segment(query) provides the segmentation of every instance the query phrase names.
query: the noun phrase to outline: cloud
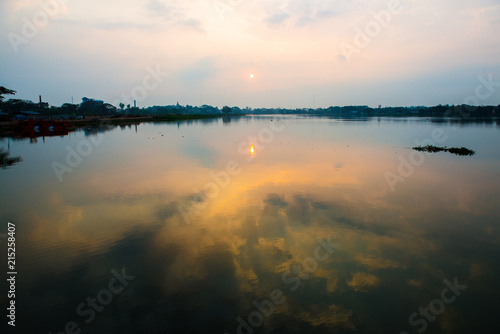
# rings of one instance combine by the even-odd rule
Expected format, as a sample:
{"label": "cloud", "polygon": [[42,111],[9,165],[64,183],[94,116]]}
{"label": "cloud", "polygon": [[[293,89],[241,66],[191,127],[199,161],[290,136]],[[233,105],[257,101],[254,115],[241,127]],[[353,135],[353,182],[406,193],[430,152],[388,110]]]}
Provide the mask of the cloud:
{"label": "cloud", "polygon": [[203,27],[203,23],[200,21],[196,19],[191,18],[189,19],[181,20],[177,21],[175,25],[178,27],[183,27],[194,30],[194,31],[203,32],[205,31]]}
{"label": "cloud", "polygon": [[266,203],[274,206],[281,207],[285,207],[288,205],[286,201],[283,198],[283,197],[277,194],[269,194],[265,200],[263,201]]}
{"label": "cloud", "polygon": [[369,274],[361,272],[356,272],[353,276],[351,280],[347,282],[349,286],[358,292],[367,292],[371,289],[379,286],[380,284],[380,279],[376,276]]}
{"label": "cloud", "polygon": [[179,31],[188,30],[200,32],[204,32],[203,22],[199,19],[195,17],[191,9],[181,5],[176,1],[149,0],[140,5],[134,4],[134,6],[124,6],[120,8],[115,8],[111,6],[108,10],[104,10],[98,15],[91,15],[88,7],[77,8],[71,8],[69,15],[66,15],[64,19],[58,19],[59,23],[87,28],[93,28],[110,31],[126,31],[130,30],[147,31],[151,31],[155,33],[166,32],[170,30],[175,30]]}
{"label": "cloud", "polygon": [[149,13],[150,14],[163,17],[168,18],[172,17],[175,13],[176,6],[168,5],[165,3],[158,0],[150,0],[145,4],[145,8]]}
{"label": "cloud", "polygon": [[291,17],[288,13],[281,13],[273,15],[265,20],[265,21],[271,25],[279,25],[283,23]]}
{"label": "cloud", "polygon": [[[474,79],[477,72],[489,73],[498,67],[499,38],[497,33],[499,8],[498,1],[469,2],[465,1],[417,2],[403,1],[404,12],[393,19],[369,45],[350,57],[343,53],[339,45],[343,42],[353,45],[357,27],[361,29],[374,17],[369,13],[387,9],[387,1],[338,0],[333,2],[288,0],[241,2],[221,21],[211,1],[151,0],[110,0],[99,4],[89,1],[68,1],[66,11],[53,20],[25,45],[20,46],[23,54],[16,56],[7,38],[0,60],[8,65],[0,70],[6,84],[18,87],[18,97],[30,99],[38,95],[41,87],[46,87],[51,104],[58,105],[74,94],[89,94],[86,79],[91,76],[101,74],[103,85],[96,88],[103,99],[116,96],[120,86],[131,87],[137,84],[118,68],[144,68],[152,63],[163,62],[167,68],[180,70],[195,83],[210,77],[212,86],[203,91],[204,103],[221,105],[228,103],[240,106],[277,106],[300,107],[310,100],[310,89],[314,89],[321,106],[358,104],[379,105],[428,105],[452,103],[458,104],[475,89]],[[36,0],[7,0],[0,3],[0,32],[22,34],[24,16],[30,20],[41,7]],[[143,105],[164,104],[171,100],[193,105],[200,103],[200,94],[181,82],[178,86],[151,94]],[[218,52],[224,55],[224,62],[218,69],[198,68],[193,59],[211,57]],[[240,78],[247,78],[251,70],[260,74],[251,87]],[[72,70],[54,71],[56,60]],[[498,104],[498,97],[493,95],[487,104]]]}
{"label": "cloud", "polygon": [[153,23],[142,23],[121,21],[117,22],[97,22],[93,23],[67,19],[59,20],[59,23],[69,26],[88,28],[93,28],[101,30],[111,31],[134,30],[153,31],[158,29],[161,27],[157,24]]}
{"label": "cloud", "polygon": [[39,6],[38,2],[34,0],[17,0],[15,1],[5,1],[4,4],[6,5],[7,9],[13,12],[17,12],[22,11],[27,9],[30,10]]}
{"label": "cloud", "polygon": [[191,10],[178,2],[179,1],[155,0],[148,0],[144,6],[147,18],[155,17],[167,25],[179,28],[186,28],[188,29],[202,32],[204,30],[202,22],[198,19],[191,17]]}
{"label": "cloud", "polygon": [[314,24],[323,20],[329,19],[335,15],[336,9],[335,7],[337,4],[319,2],[317,1],[309,2],[305,2],[296,0],[289,2],[288,9],[294,17],[296,27],[304,27],[310,24]]}
{"label": "cloud", "polygon": [[351,318],[354,312],[351,310],[346,309],[342,306],[330,305],[326,308],[322,306],[313,305],[310,307],[311,311],[304,311],[299,314],[299,318],[310,323],[313,327],[324,326],[341,326],[346,329],[356,329],[352,322]]}
{"label": "cloud", "polygon": [[265,4],[267,16],[264,20],[269,26],[274,27],[279,26],[290,21],[296,27],[301,28],[334,17],[340,8],[338,4],[325,3],[317,1],[307,2],[296,0],[292,0],[290,1],[281,1],[271,4]]}
{"label": "cloud", "polygon": [[393,268],[397,268],[399,264],[395,261],[389,259],[378,257],[372,256],[374,255],[367,255],[359,254],[356,258],[357,261],[366,266],[371,270],[375,270]]}
{"label": "cloud", "polygon": [[315,16],[316,16],[317,19],[326,19],[336,15],[334,11],[332,10],[321,10],[317,12]]}
{"label": "cloud", "polygon": [[305,15],[303,15],[296,20],[296,24],[298,27],[302,27],[315,23],[328,19],[334,16],[335,15],[334,11],[330,10],[314,10],[313,12]]}

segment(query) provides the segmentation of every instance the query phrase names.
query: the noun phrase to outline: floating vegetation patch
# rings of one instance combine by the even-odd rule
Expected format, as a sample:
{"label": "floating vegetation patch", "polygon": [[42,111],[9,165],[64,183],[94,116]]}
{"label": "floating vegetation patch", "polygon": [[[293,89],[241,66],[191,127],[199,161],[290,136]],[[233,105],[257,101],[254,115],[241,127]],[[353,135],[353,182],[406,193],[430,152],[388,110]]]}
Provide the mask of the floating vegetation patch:
{"label": "floating vegetation patch", "polygon": [[476,152],[472,150],[468,149],[464,147],[458,148],[455,147],[451,148],[443,147],[439,147],[432,145],[427,145],[425,146],[421,146],[413,147],[414,150],[432,153],[443,152],[448,152],[456,155],[463,156],[471,156],[475,155]]}

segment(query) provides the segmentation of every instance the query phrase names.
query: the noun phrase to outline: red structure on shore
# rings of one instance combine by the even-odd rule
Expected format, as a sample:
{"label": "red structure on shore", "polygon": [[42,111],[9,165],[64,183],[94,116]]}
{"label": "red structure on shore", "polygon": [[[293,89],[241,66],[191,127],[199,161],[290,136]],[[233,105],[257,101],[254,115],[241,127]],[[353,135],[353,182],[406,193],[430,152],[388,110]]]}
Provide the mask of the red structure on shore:
{"label": "red structure on shore", "polygon": [[45,137],[56,136],[62,136],[66,135],[70,132],[74,131],[74,126],[67,123],[66,121],[56,120],[29,119],[28,120],[13,122],[14,129],[17,134],[22,137],[29,138]]}

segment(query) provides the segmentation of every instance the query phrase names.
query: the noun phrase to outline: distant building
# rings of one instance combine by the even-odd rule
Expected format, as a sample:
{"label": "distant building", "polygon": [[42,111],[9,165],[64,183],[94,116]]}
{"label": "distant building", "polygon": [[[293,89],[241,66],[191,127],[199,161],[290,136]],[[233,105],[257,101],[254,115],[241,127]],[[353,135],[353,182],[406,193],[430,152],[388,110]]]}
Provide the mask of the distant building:
{"label": "distant building", "polygon": [[104,104],[104,101],[100,100],[96,100],[92,98],[83,97],[82,99],[82,103],[93,102],[97,104]]}

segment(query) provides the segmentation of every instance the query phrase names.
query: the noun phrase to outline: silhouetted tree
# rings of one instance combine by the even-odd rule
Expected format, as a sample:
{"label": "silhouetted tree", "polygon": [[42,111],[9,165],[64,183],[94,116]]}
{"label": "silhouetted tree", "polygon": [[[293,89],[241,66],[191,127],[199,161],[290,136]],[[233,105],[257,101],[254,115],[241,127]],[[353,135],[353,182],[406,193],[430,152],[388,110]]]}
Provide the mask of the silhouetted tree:
{"label": "silhouetted tree", "polygon": [[224,106],[222,110],[222,111],[224,114],[228,114],[230,113],[232,109],[229,107],[228,106]]}
{"label": "silhouetted tree", "polygon": [[78,107],[79,106],[75,104],[65,103],[60,107],[60,111],[61,113],[72,114],[77,113]]}
{"label": "silhouetted tree", "polygon": [[15,95],[17,92],[14,90],[8,89],[3,86],[0,86],[0,102],[4,100],[5,97],[2,95]]}
{"label": "silhouetted tree", "polygon": [[82,103],[80,105],[79,109],[79,113],[83,114],[84,115],[105,115],[109,113],[109,112],[106,105],[101,101],[97,101],[93,99],[84,98]]}
{"label": "silhouetted tree", "polygon": [[124,110],[125,106],[125,104],[124,103],[120,103],[119,106],[122,111]]}
{"label": "silhouetted tree", "polygon": [[104,106],[107,112],[110,113],[115,113],[117,112],[117,108],[111,104],[107,103],[104,103]]}
{"label": "silhouetted tree", "polygon": [[39,111],[39,106],[38,104],[31,101],[26,100],[14,99],[10,99],[10,100],[3,102],[0,101],[2,111],[7,113],[9,114],[13,114],[17,113],[21,111]]}

